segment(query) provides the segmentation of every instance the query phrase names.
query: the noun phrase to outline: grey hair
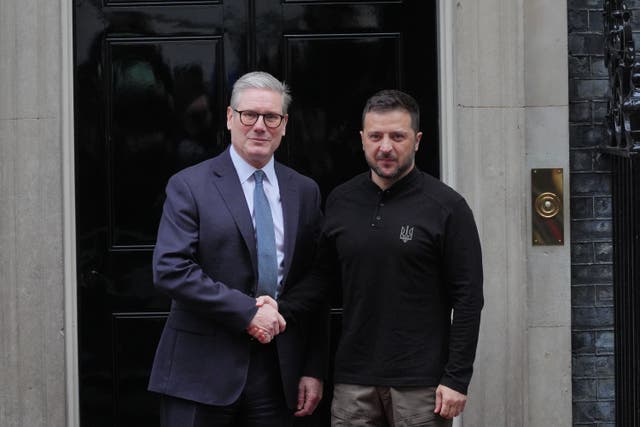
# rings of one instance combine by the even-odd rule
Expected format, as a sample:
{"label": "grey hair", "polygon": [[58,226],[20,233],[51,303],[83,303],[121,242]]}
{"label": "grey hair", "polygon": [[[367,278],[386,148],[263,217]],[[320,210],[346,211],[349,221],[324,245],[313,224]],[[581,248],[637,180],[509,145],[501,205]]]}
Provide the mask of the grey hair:
{"label": "grey hair", "polygon": [[270,74],[266,72],[258,71],[254,71],[243,75],[234,83],[230,100],[230,106],[235,109],[238,106],[239,98],[242,92],[247,89],[266,89],[274,91],[282,95],[282,106],[283,114],[287,114],[289,104],[291,103],[292,99],[289,88],[285,83],[280,81]]}

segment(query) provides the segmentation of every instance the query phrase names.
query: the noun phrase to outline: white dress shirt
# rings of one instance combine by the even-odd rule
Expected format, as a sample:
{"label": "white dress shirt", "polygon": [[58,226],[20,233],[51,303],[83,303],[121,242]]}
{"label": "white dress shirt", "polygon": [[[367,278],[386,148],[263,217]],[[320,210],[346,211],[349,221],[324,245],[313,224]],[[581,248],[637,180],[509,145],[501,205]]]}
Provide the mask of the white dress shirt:
{"label": "white dress shirt", "polygon": [[[264,191],[269,203],[273,220],[275,231],[275,240],[277,253],[278,273],[278,286],[276,292],[276,298],[279,296],[282,284],[283,274],[284,246],[284,227],[283,214],[278,182],[274,167],[274,160],[273,156],[268,163],[261,169],[265,174],[265,178],[263,182]],[[253,207],[253,195],[255,186],[254,173],[257,169],[252,166],[243,159],[231,144],[230,149],[231,159],[239,178],[249,210],[251,213],[255,233],[255,215]]]}

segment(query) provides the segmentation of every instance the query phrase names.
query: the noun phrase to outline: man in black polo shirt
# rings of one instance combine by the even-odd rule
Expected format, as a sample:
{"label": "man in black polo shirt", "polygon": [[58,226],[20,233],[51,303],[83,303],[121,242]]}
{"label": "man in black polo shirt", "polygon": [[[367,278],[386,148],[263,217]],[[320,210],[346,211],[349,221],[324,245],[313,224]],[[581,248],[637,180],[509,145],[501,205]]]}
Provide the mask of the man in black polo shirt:
{"label": "man in black polo shirt", "polygon": [[294,317],[326,299],[329,285],[341,282],[344,308],[342,333],[335,360],[335,386],[332,407],[332,426],[372,425],[449,426],[452,418],[463,412],[477,344],[481,310],[483,305],[481,252],[478,234],[471,210],[461,195],[415,167],[415,156],[422,134],[419,130],[419,107],[412,97],[400,91],[386,90],[377,93],[368,100],[363,112],[362,145],[370,170],[337,187],[327,198],[325,222],[319,244],[317,261],[311,279],[296,294],[284,295],[279,308],[285,317]]}

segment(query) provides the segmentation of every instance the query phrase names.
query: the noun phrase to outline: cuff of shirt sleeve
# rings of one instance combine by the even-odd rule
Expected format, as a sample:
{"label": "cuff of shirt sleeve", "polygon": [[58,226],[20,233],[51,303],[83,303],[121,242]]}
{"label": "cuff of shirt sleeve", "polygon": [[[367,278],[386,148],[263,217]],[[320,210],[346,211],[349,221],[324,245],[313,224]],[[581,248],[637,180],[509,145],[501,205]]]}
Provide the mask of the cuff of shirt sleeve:
{"label": "cuff of shirt sleeve", "polygon": [[450,388],[462,394],[467,395],[468,389],[469,384],[465,382],[462,382],[453,378],[445,376],[441,379],[440,384]]}

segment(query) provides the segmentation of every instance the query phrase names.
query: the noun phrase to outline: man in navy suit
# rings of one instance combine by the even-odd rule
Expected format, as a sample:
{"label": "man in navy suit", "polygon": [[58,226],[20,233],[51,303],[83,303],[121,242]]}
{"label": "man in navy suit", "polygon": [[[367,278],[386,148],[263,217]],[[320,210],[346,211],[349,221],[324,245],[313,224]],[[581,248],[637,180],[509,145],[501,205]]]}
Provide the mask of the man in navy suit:
{"label": "man in navy suit", "polygon": [[[277,310],[277,303],[267,297],[269,304],[256,304],[257,297],[268,294],[276,300],[296,284],[310,267],[321,220],[319,189],[314,181],[275,161],[273,155],[284,135],[288,118],[287,109],[291,99],[287,86],[266,72],[252,72],[241,77],[234,85],[227,113],[227,126],[231,135],[231,145],[223,154],[177,173],[168,181],[164,208],[153,258],[154,284],[172,298],[172,305],[154,360],[149,389],[161,394],[161,422],[167,427],[212,426],[283,426],[292,423],[292,415],[305,416],[313,412],[321,398],[327,356],[326,317],[313,314],[286,323]],[[271,211],[274,285],[271,294],[258,291],[259,276],[263,275],[259,262],[262,256],[256,246],[256,206],[266,204]],[[253,197],[258,186],[269,203],[256,202]]]}

